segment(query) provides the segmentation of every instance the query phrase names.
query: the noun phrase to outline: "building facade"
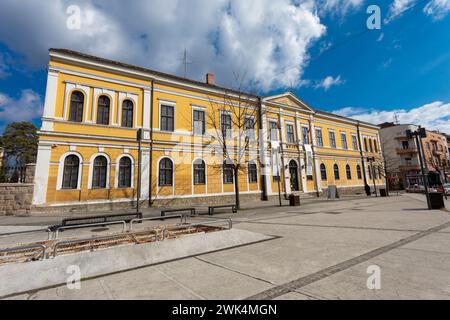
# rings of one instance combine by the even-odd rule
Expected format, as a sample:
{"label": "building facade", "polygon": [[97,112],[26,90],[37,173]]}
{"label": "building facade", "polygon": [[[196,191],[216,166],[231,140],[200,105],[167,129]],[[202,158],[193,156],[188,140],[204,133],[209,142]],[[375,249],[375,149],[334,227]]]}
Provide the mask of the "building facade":
{"label": "building facade", "polygon": [[[260,97],[216,86],[211,74],[204,83],[63,49],[51,49],[44,109],[37,159],[33,203],[36,208],[85,205],[132,205],[138,193],[142,200],[156,204],[206,202],[222,202],[233,196],[235,189],[233,170],[238,170],[238,190],[242,197],[265,198],[278,194],[278,184],[282,193],[323,193],[331,183],[349,192],[361,191],[365,182],[383,185],[379,127],[313,109],[290,92],[270,97]],[[137,136],[138,129],[142,130],[140,169]],[[371,157],[374,161],[368,162],[366,157]]]}
{"label": "building facade", "polygon": [[405,189],[416,184],[423,185],[421,174],[421,168],[419,154],[419,148],[423,147],[424,154],[422,159],[425,169],[430,177],[430,184],[434,185],[440,182],[445,182],[448,172],[448,158],[449,156],[446,137],[442,134],[437,132],[427,130],[427,138],[420,138],[421,146],[417,145],[415,138],[409,138],[406,133],[407,130],[416,131],[419,126],[408,124],[400,125],[396,125],[392,123],[386,123],[381,125],[380,136],[388,173],[390,178],[398,181]]}

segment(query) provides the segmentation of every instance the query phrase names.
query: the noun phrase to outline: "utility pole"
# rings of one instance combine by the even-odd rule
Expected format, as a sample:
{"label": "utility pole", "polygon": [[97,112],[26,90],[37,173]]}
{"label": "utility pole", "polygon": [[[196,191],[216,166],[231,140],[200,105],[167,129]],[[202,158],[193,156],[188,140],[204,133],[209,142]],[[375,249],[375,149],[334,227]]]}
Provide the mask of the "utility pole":
{"label": "utility pole", "polygon": [[278,192],[279,202],[280,207],[282,206],[281,193],[281,182],[280,184],[281,177],[279,160],[280,148],[280,146],[277,146],[277,148],[273,150],[275,150],[276,163],[277,171]]}

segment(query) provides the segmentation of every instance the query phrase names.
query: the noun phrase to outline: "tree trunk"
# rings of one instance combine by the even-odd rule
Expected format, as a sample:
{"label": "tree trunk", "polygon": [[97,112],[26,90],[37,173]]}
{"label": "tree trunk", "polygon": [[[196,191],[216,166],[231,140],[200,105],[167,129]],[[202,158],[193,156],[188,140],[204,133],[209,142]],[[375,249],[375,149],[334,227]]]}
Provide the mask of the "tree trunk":
{"label": "tree trunk", "polygon": [[239,189],[239,185],[238,174],[239,168],[235,166],[234,169],[234,180],[235,194],[236,206],[238,210],[240,210],[240,206]]}

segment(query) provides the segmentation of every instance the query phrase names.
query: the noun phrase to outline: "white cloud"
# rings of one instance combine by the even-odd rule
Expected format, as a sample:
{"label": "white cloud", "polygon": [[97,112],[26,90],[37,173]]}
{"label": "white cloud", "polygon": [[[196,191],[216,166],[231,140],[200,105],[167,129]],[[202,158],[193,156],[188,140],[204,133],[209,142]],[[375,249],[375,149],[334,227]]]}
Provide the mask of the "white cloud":
{"label": "white cloud", "polygon": [[[303,71],[308,59],[308,50],[315,41],[325,34],[326,29],[320,20],[317,6],[320,1],[304,0],[214,0],[192,0],[188,1],[168,0],[138,0],[127,2],[125,11],[123,1],[82,0],[77,2],[82,11],[81,30],[70,30],[66,28],[66,8],[74,2],[67,0],[41,1],[25,0],[3,0],[0,12],[0,40],[13,50],[23,55],[29,64],[42,68],[47,60],[47,50],[51,47],[62,47],[182,75],[181,55],[185,47],[192,62],[188,69],[188,77],[203,81],[205,73],[209,71],[216,73],[216,79],[220,84],[233,85],[233,71],[246,72],[249,81],[256,88],[265,91],[281,87],[301,84]],[[363,0],[336,1],[327,0],[326,6],[341,10],[352,7]],[[16,19],[19,11],[21,18]]]}
{"label": "white cloud", "polygon": [[20,97],[17,99],[15,99],[6,94],[0,92],[0,120],[2,124],[19,121],[28,121],[38,119],[42,116],[43,106],[42,99],[40,95],[30,89],[25,89],[27,90],[22,90]]}
{"label": "white cloud", "polygon": [[395,122],[396,115],[400,123],[405,124],[412,124],[421,125],[428,129],[436,129],[445,132],[450,133],[450,102],[446,103],[437,101],[425,105],[408,110],[404,109],[395,109],[387,111],[380,111],[357,108],[347,107],[334,111],[333,112],[337,114],[367,122],[377,124],[385,122]]}
{"label": "white cloud", "polygon": [[[427,2],[423,10],[426,15],[431,17],[435,20],[439,20],[443,18],[447,15],[450,10],[450,0],[432,0]],[[387,18],[385,19],[385,23],[389,23],[396,18],[401,17],[403,12],[416,5],[421,4],[416,0],[394,0],[389,7]]]}
{"label": "white cloud", "polygon": [[388,23],[394,19],[399,16],[406,10],[415,4],[416,0],[394,0],[389,7],[388,15],[385,21],[387,23]]}
{"label": "white cloud", "polygon": [[450,10],[450,0],[434,0],[427,3],[427,4],[424,9],[424,13],[429,16],[430,16],[435,20],[439,20],[445,17]]}
{"label": "white cloud", "polygon": [[322,1],[318,1],[319,10],[325,13],[329,13],[337,15],[344,15],[348,13],[349,11],[357,9],[364,3],[364,0],[320,0]]}
{"label": "white cloud", "polygon": [[328,76],[322,80],[317,83],[316,82],[315,88],[317,89],[322,88],[326,91],[327,91],[333,86],[337,86],[343,84],[345,81],[341,79],[341,76],[339,75],[335,78],[331,76]]}

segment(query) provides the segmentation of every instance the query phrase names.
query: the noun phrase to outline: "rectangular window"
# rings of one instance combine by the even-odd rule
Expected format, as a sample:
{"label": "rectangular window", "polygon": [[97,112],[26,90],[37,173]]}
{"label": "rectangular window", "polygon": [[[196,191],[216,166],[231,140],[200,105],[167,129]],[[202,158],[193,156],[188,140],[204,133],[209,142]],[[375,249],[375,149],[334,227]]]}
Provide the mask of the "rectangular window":
{"label": "rectangular window", "polygon": [[352,145],[354,150],[358,150],[358,148],[357,137],[353,135],[352,136]]}
{"label": "rectangular window", "polygon": [[250,163],[248,166],[248,175],[249,183],[257,183],[257,168],[256,164]]}
{"label": "rectangular window", "polygon": [[341,133],[341,140],[342,148],[344,149],[348,149],[347,141],[347,137],[345,133]]}
{"label": "rectangular window", "polygon": [[231,115],[229,114],[222,114],[221,117],[221,123],[222,137],[225,139],[231,138],[232,136],[232,131],[231,133],[232,127]]}
{"label": "rectangular window", "polygon": [[323,145],[323,141],[322,130],[320,128],[316,128],[316,142],[318,146],[322,147]]}
{"label": "rectangular window", "polygon": [[277,122],[273,121],[271,121],[269,122],[269,126],[270,140],[273,141],[278,141],[278,127]]}
{"label": "rectangular window", "polygon": [[200,110],[193,110],[193,133],[197,135],[201,135],[205,134],[205,112]]}
{"label": "rectangular window", "polygon": [[174,108],[173,106],[161,105],[161,130],[164,131],[168,131],[173,132],[174,130]]}
{"label": "rectangular window", "polygon": [[329,131],[329,135],[330,145],[332,148],[336,148],[336,144],[335,133],[333,131]]}
{"label": "rectangular window", "polygon": [[309,131],[308,127],[302,127],[302,138],[303,144],[310,144],[309,135]]}
{"label": "rectangular window", "polygon": [[255,125],[254,118],[252,117],[245,117],[244,122],[244,128],[246,136],[250,139],[253,140],[255,139],[255,129],[254,131]]}
{"label": "rectangular window", "polygon": [[291,124],[286,124],[286,125],[287,143],[294,144],[295,142],[294,126]]}

